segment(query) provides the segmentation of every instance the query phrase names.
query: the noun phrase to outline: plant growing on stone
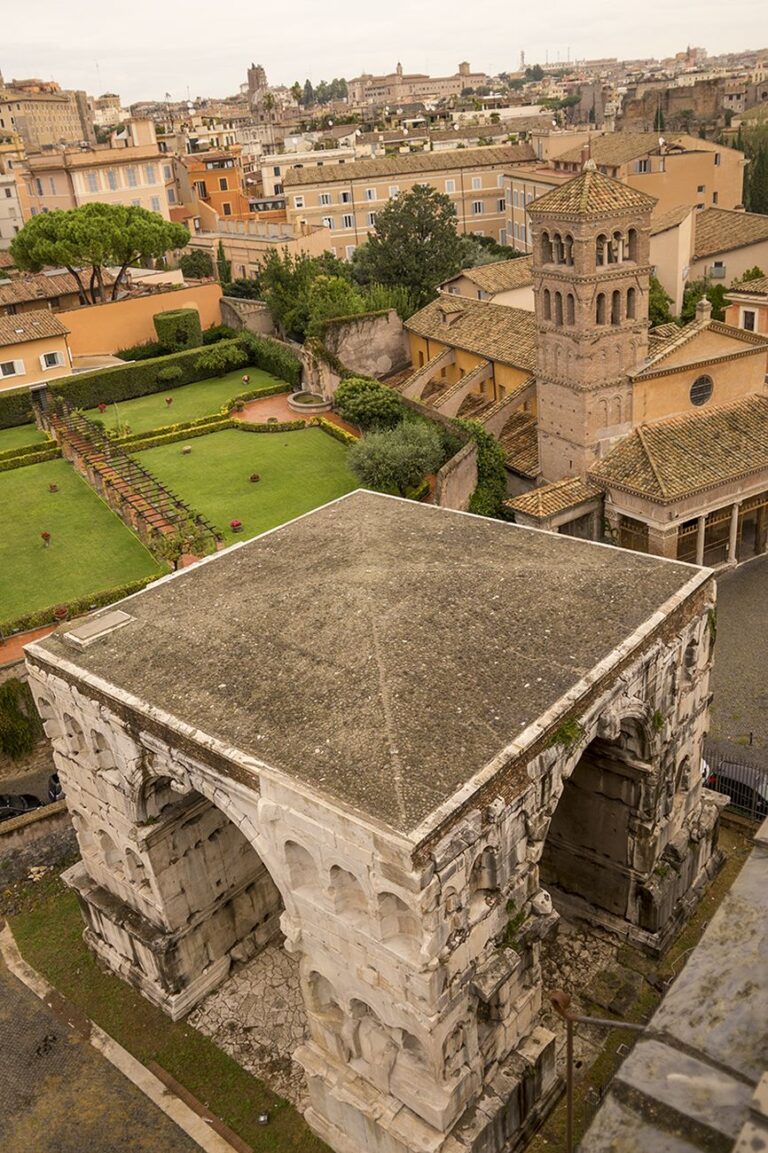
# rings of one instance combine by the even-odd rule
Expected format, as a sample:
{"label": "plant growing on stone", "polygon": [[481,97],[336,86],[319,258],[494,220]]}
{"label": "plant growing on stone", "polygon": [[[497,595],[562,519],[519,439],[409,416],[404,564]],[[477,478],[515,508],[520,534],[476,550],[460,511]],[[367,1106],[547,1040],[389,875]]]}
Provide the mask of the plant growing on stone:
{"label": "plant growing on stone", "polygon": [[17,678],[11,678],[0,686],[0,752],[14,761],[32,753],[38,738],[42,735],[43,729],[30,690],[26,684]]}

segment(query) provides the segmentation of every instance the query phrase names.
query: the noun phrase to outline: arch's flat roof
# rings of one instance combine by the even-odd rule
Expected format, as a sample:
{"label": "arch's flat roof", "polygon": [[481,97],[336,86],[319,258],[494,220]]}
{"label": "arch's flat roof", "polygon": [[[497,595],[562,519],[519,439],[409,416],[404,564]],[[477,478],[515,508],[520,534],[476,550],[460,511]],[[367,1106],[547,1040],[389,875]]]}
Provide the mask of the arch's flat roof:
{"label": "arch's flat roof", "polygon": [[406,835],[428,822],[513,742],[531,740],[525,733],[543,714],[571,707],[563,698],[588,678],[610,676],[606,663],[619,644],[641,645],[642,635],[711,577],[708,570],[359,490],[279,528],[171,576],[119,604],[134,620],[77,650],[63,638],[70,624],[27,649],[33,663],[67,663],[232,746]]}

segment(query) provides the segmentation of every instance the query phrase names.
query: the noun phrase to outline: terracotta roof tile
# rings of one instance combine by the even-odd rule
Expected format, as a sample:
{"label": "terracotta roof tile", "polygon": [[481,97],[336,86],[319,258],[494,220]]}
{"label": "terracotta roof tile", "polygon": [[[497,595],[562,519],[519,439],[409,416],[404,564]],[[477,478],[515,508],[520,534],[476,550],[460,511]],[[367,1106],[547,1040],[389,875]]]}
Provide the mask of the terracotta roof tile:
{"label": "terracotta roof tile", "polygon": [[546,193],[530,204],[528,214],[537,215],[541,213],[586,216],[601,218],[610,214],[641,210],[649,211],[657,200],[592,168],[588,168],[572,180]]}
{"label": "terracotta roof tile", "polygon": [[532,518],[543,520],[590,500],[594,499],[602,494],[602,490],[596,485],[578,478],[568,478],[557,482],[538,487],[505,502],[505,508],[522,513]]}
{"label": "terracotta roof tile", "polygon": [[695,209],[695,205],[683,204],[675,207],[662,214],[653,216],[651,226],[651,236],[658,235],[680,225]]}
{"label": "terracotta roof tile", "polygon": [[730,296],[734,294],[755,295],[768,295],[768,276],[764,276],[731,287],[726,295]]}
{"label": "terracotta roof tile", "polygon": [[294,168],[285,173],[284,186],[297,186],[391,177],[401,174],[405,175],[463,169],[482,168],[527,162],[535,159],[535,153],[530,143],[495,147],[489,146],[477,149],[439,152],[428,152],[377,158],[350,163],[326,165],[322,167]]}
{"label": "terracotta roof tile", "polygon": [[528,477],[535,478],[539,473],[538,439],[536,418],[532,414],[520,411],[511,416],[504,426],[498,439],[505,455],[505,464],[510,468]]}
{"label": "terracotta roof tile", "polygon": [[447,294],[443,294],[406,321],[406,328],[415,334],[477,354],[487,359],[511,365],[530,373],[534,371],[536,362],[536,338],[535,315],[530,311]]}
{"label": "terracotta roof tile", "polygon": [[[592,136],[589,147],[591,157],[598,166],[617,167],[648,154],[659,152],[659,132],[638,133],[628,132],[614,132],[598,136]],[[553,157],[553,162],[580,163],[582,159],[582,147],[580,146]],[[684,137],[680,135],[665,135],[666,144],[676,146]]]}
{"label": "terracotta roof tile", "polygon": [[532,268],[533,257],[529,255],[515,259],[498,261],[481,266],[464,269],[446,284],[462,276],[477,285],[481,290],[491,294],[533,285]]}
{"label": "terracotta roof tile", "polygon": [[764,215],[717,208],[707,208],[697,214],[695,218],[694,261],[724,252],[768,240],[768,216]]}
{"label": "terracotta roof tile", "polygon": [[626,437],[609,455],[590,470],[589,477],[606,488],[614,488],[647,497],[658,503],[668,503],[716,485],[768,468],[768,397],[751,396],[731,405],[713,409],[707,413],[698,412],[650,425],[641,425]]}
{"label": "terracotta roof tile", "polygon": [[8,346],[56,336],[65,336],[69,331],[55,315],[47,309],[39,311],[32,311],[9,317],[0,317],[0,346]]}
{"label": "terracotta roof tile", "polygon": [[[27,274],[4,281],[0,281],[0,306],[23,303],[39,300],[45,300],[79,292],[77,282],[72,274],[67,272]],[[111,285],[114,279],[105,269],[104,274],[104,285]]]}
{"label": "terracotta roof tile", "polygon": [[[693,320],[681,328],[675,325],[667,325],[661,326],[664,331],[663,336],[660,329],[651,333],[650,348],[650,356],[642,366],[629,374],[634,379],[641,379],[646,376],[655,374],[668,356],[693,340],[700,333],[707,330],[729,337],[738,342],[750,346],[768,348],[768,337],[709,319],[710,320]],[[732,350],[724,349],[722,356],[726,360]]]}

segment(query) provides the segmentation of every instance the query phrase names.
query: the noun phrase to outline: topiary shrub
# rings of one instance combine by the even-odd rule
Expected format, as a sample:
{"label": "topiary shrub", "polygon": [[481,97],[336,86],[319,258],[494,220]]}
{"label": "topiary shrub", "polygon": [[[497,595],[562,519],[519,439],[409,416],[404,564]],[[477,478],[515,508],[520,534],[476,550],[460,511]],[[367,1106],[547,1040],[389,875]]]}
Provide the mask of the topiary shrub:
{"label": "topiary shrub", "polygon": [[343,418],[363,429],[374,429],[393,428],[401,422],[404,414],[404,408],[398,395],[391,389],[372,379],[351,377],[340,382],[334,398],[335,408]]}
{"label": "topiary shrub", "polygon": [[27,684],[16,678],[11,678],[0,686],[0,752],[11,759],[17,760],[33,751],[37,740],[42,734],[42,725],[33,700],[32,695]]}
{"label": "topiary shrub", "polygon": [[203,345],[208,346],[219,342],[223,340],[229,340],[237,337],[238,333],[235,329],[225,324],[219,324],[211,326],[203,332]]}
{"label": "topiary shrub", "polygon": [[280,379],[287,381],[296,388],[300,386],[302,367],[298,356],[286,345],[267,337],[259,337],[245,331],[237,339],[237,344],[247,353],[248,363],[263,370]]}
{"label": "topiary shrub", "polygon": [[169,384],[176,383],[181,380],[183,374],[181,368],[177,365],[170,365],[160,369],[157,374],[156,380],[160,383]]}
{"label": "topiary shrub", "polygon": [[115,357],[125,361],[136,361],[150,359],[163,355],[166,350],[158,341],[148,341],[143,343],[123,349],[118,350],[114,353]]}
{"label": "topiary shrub", "polygon": [[211,347],[199,357],[196,363],[196,369],[200,372],[212,376],[222,376],[229,372],[249,364],[248,356],[244,349],[234,344],[220,344]]}
{"label": "topiary shrub", "polygon": [[169,352],[181,351],[199,347],[203,342],[201,324],[198,309],[189,308],[160,312],[154,316],[154,326],[161,345]]}

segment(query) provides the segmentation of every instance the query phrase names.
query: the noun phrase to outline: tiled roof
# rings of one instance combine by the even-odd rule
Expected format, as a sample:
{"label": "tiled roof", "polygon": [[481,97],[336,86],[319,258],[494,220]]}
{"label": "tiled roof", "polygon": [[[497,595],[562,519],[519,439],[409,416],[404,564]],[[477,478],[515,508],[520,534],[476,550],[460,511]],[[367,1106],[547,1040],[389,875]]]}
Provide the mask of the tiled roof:
{"label": "tiled roof", "polygon": [[62,323],[55,314],[47,310],[31,311],[16,316],[0,317],[0,346],[8,346],[50,337],[66,335],[69,331]]}
{"label": "tiled roof", "polygon": [[[47,273],[21,275],[5,281],[0,281],[0,306],[24,303],[36,300],[45,300],[78,292],[77,282],[72,274],[67,272]],[[104,285],[113,284],[113,277],[104,270]]]}
{"label": "tiled roof", "polygon": [[668,503],[698,492],[768,468],[768,397],[751,396],[731,405],[685,415],[654,424],[637,426],[606,458],[590,469],[590,478],[603,486],[638,494],[660,503]]}
{"label": "tiled roof", "polygon": [[734,249],[768,240],[768,216],[764,215],[717,208],[706,208],[695,216],[694,261]]}
{"label": "tiled roof", "polygon": [[651,236],[655,236],[681,224],[687,217],[695,209],[694,205],[683,204],[675,207],[664,213],[652,218],[651,229]]}
{"label": "tiled roof", "polygon": [[506,465],[515,471],[533,479],[539,474],[538,438],[536,417],[529,413],[519,411],[511,416],[504,426],[498,439],[504,453]]}
{"label": "tiled roof", "polygon": [[602,491],[598,486],[578,478],[568,478],[557,482],[538,487],[505,502],[507,508],[536,519],[543,520],[600,496]]}
{"label": "tiled roof", "polygon": [[[758,346],[768,349],[768,338],[712,319],[695,319],[681,328],[675,325],[665,325],[660,329],[655,331],[658,335],[651,334],[650,347],[650,356],[640,368],[630,373],[633,379],[641,379],[646,376],[656,374],[666,358],[672,353],[690,342],[703,331],[709,330],[748,346]],[[724,348],[722,355],[726,359],[732,350]]]}
{"label": "tiled roof", "polygon": [[532,256],[528,255],[515,259],[498,261],[481,266],[464,269],[446,284],[461,277],[466,278],[483,291],[492,294],[533,285],[532,268]]}
{"label": "tiled roof", "polygon": [[11,257],[9,251],[0,250],[0,268],[10,268],[14,267],[13,259]]}
{"label": "tiled roof", "polygon": [[741,283],[730,288],[727,294],[729,296],[734,294],[757,295],[768,295],[768,276],[764,276],[756,279]]}
{"label": "tiled roof", "polygon": [[[660,153],[659,132],[634,133],[630,132],[615,132],[597,136],[592,136],[589,148],[590,153],[597,166],[618,167],[643,156]],[[715,151],[703,145],[701,141],[686,134],[663,134],[667,151],[677,152],[684,151]],[[582,158],[582,146],[553,157],[553,162],[580,163]]]}
{"label": "tiled roof", "polygon": [[417,335],[474,353],[491,360],[515,366],[527,372],[534,372],[536,360],[536,331],[534,314],[530,311],[457,296],[443,294],[406,321],[406,328]]}
{"label": "tiled roof", "polygon": [[285,173],[284,186],[296,186],[392,177],[401,174],[405,175],[462,169],[485,168],[534,160],[536,156],[530,143],[495,147],[489,146],[477,149],[442,152],[427,152],[376,158],[352,163],[325,165],[321,168],[294,168]]}
{"label": "tiled roof", "polygon": [[615,213],[640,210],[649,211],[657,200],[605,175],[593,168],[588,168],[572,180],[544,194],[528,206],[528,214],[535,215],[542,213],[601,217]]}

